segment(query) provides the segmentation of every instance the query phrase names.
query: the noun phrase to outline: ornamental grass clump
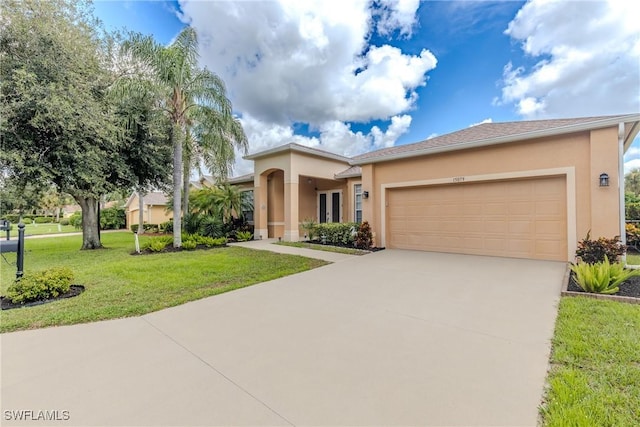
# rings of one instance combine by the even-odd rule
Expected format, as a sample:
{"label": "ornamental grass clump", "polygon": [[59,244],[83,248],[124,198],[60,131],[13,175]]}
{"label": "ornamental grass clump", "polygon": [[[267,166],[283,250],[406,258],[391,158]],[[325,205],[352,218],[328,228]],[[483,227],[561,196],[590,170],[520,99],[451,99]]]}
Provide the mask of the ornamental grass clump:
{"label": "ornamental grass clump", "polygon": [[43,300],[54,298],[69,291],[74,277],[73,271],[66,267],[52,268],[42,271],[34,273],[27,273],[19,280],[7,288],[7,296],[14,304],[22,304],[34,301]]}
{"label": "ornamental grass clump", "polygon": [[581,262],[571,265],[571,269],[575,274],[574,278],[576,282],[584,291],[593,293],[608,294],[614,294],[618,292],[620,284],[632,277],[640,275],[640,270],[633,270],[625,269],[622,263],[610,263],[606,255],[604,261],[590,264],[585,262]]}

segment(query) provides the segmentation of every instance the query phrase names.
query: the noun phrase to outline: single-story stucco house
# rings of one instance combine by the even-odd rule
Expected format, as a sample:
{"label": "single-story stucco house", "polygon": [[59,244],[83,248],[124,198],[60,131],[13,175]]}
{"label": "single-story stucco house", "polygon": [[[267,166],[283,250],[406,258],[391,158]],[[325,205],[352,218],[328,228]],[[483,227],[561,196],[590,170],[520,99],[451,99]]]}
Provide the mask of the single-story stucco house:
{"label": "single-story stucco house", "polygon": [[482,124],[416,143],[381,149],[351,158],[293,143],[245,156],[254,162],[254,173],[231,179],[230,182],[254,193],[255,238],[280,238],[295,242],[304,236],[299,224],[307,218],[322,222],[368,221],[373,229],[375,244],[380,247],[564,261],[573,260],[577,244],[590,230],[593,237],[624,236],[624,201],[623,156],[640,129],[640,114]]}
{"label": "single-story stucco house", "polygon": [[[160,224],[170,220],[172,217],[172,212],[167,210],[168,200],[167,196],[163,193],[159,191],[153,191],[143,196],[143,222],[149,224]],[[137,192],[133,192],[125,204],[127,227],[139,223],[139,200]]]}

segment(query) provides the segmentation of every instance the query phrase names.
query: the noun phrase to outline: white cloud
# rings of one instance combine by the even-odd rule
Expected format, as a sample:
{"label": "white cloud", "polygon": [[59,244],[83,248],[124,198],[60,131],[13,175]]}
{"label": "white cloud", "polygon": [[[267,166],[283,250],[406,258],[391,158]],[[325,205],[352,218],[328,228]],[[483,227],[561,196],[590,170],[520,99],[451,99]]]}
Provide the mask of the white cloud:
{"label": "white cloud", "polygon": [[388,35],[397,29],[401,35],[411,36],[413,27],[416,23],[416,13],[419,7],[419,0],[378,0],[378,4],[380,8],[377,13],[380,17],[377,27],[377,31],[382,35]]}
{"label": "white cloud", "polygon": [[[304,123],[321,134],[319,138],[308,138],[308,142],[344,153],[357,153],[373,147],[393,145],[396,138],[407,130],[411,119],[406,113],[415,107],[418,88],[426,84],[426,73],[436,67],[437,59],[426,48],[416,55],[410,55],[388,44],[377,46],[369,44],[373,31],[383,35],[399,34],[408,37],[416,21],[419,0],[351,0],[347,1],[321,0],[310,1],[280,0],[254,2],[181,0],[183,19],[195,28],[200,38],[202,64],[218,74],[225,80],[235,110],[242,115],[252,152],[305,138],[294,135],[291,124]],[[373,120],[389,121],[388,129],[384,132],[375,126],[366,134],[351,131],[348,122],[367,123]]]}
{"label": "white cloud", "polygon": [[492,118],[488,118],[476,123],[474,123],[472,124],[467,127],[472,127],[477,126],[483,124],[489,123],[493,123],[493,122]]}
{"label": "white cloud", "polygon": [[566,1],[531,0],[523,6],[504,32],[520,43],[525,55],[539,60],[531,69],[521,66],[514,68],[510,62],[505,67],[501,103],[514,103],[518,112],[526,118],[560,117],[611,114],[640,111],[640,36],[637,19],[640,14],[640,3],[622,0],[596,1]]}
{"label": "white cloud", "polygon": [[[384,131],[377,126],[373,126],[367,134],[360,131],[354,132],[348,124],[335,120],[326,122],[319,126],[319,137],[309,137],[295,134],[291,126],[274,124],[261,121],[246,114],[241,120],[249,140],[254,142],[251,146],[251,153],[259,152],[280,145],[293,142],[301,145],[318,148],[349,157],[371,150],[392,146],[397,139],[409,129],[412,120],[410,115],[395,116],[391,118],[389,126]],[[249,161],[241,160],[242,154],[236,154],[238,160],[234,169],[234,175],[240,175],[252,172],[253,163]]]}
{"label": "white cloud", "polygon": [[625,161],[624,166],[624,173],[626,174],[635,169],[639,169],[640,167],[640,159],[636,158],[628,161]]}

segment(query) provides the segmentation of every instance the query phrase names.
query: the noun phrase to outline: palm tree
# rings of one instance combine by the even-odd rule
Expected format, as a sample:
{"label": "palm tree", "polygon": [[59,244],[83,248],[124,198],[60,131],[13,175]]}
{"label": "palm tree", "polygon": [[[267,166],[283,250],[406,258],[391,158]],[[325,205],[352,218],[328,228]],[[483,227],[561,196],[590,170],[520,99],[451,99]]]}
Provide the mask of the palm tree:
{"label": "palm tree", "polygon": [[202,172],[200,167],[203,163],[212,175],[220,182],[227,178],[235,160],[235,147],[246,153],[248,144],[246,136],[239,120],[231,116],[226,116],[219,114],[212,114],[207,109],[197,108],[190,111],[188,124],[183,151],[183,211],[189,212],[189,179],[192,169],[196,167],[202,177]]}
{"label": "palm tree", "polygon": [[[191,117],[195,118],[193,123],[200,123],[200,117],[207,118],[201,125],[208,125],[212,123],[226,123],[233,120],[231,103],[226,96],[225,85],[221,78],[209,70],[198,68],[198,42],[194,28],[185,27],[168,47],[160,45],[151,36],[133,35],[123,45],[123,53],[130,56],[143,65],[143,77],[154,81],[159,95],[160,102],[159,106],[169,118],[171,124],[169,134],[173,152],[173,244],[176,248],[181,246],[181,214],[182,210],[181,197],[183,166],[183,145],[187,138],[187,131],[191,124]],[[218,158],[218,154],[212,154],[213,158]],[[206,131],[216,133],[215,129]],[[135,83],[129,87],[135,88]]]}

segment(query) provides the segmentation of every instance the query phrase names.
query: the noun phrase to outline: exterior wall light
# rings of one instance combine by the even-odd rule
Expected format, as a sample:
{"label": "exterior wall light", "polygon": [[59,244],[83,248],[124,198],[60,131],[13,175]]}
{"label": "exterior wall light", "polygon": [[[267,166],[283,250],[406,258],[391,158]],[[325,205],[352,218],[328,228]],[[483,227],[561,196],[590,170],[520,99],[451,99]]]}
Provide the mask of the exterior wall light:
{"label": "exterior wall light", "polygon": [[602,187],[608,187],[609,185],[609,175],[606,173],[601,173],[599,177],[599,186]]}
{"label": "exterior wall light", "polygon": [[369,192],[368,191],[364,191],[363,193],[363,197],[364,199],[368,199],[369,195]]}

